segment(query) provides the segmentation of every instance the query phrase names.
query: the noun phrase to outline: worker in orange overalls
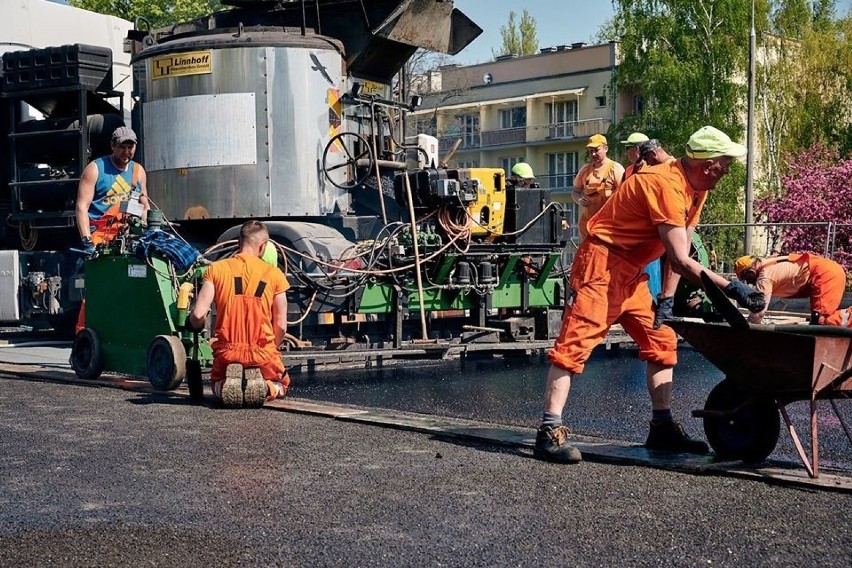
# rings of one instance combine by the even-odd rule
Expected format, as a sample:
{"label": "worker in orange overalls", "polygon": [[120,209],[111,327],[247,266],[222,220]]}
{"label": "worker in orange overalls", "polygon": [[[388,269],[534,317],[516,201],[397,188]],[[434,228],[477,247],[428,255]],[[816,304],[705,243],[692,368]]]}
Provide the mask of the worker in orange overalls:
{"label": "worker in orange overalls", "polygon": [[[612,323],[620,323],[638,345],[640,359],[647,361],[646,380],[652,404],[652,415],[646,447],[653,450],[707,454],[709,447],[702,441],[690,438],[671,416],[671,396],[673,368],[677,361],[675,332],[663,323],[672,316],[673,297],[681,275],[698,284],[703,271],[732,298],[751,311],[763,310],[762,295],[739,281],[729,282],[690,258],[690,241],[709,192],[727,172],[734,159],[745,155],[746,149],[715,128],[707,126],[694,133],[687,143],[687,158],[646,168],[630,177],[589,223],[589,236],[580,246],[572,266],[569,284],[573,295],[566,308],[561,331],[549,356],[551,367],[548,374],[542,423],[537,433],[534,454],[535,458],[560,463],[575,463],[581,460],[580,452],[567,441],[568,430],[562,423],[562,413],[574,376],[580,374],[594,347],[602,343]],[[667,258],[662,289],[655,307],[642,269],[651,261],[661,257],[665,253]]]}
{"label": "worker in orange overalls", "polygon": [[[842,300],[846,285],[846,273],[841,265],[833,261],[810,253],[762,258],[748,255],[740,257],[735,264],[735,272],[738,278],[752,285],[763,294],[767,308],[773,295],[782,298],[810,298],[811,324],[826,324],[826,318],[837,311]],[[748,320],[753,323],[760,323],[766,311],[766,308],[759,312],[750,314]]]}
{"label": "worker in orange overalls", "polygon": [[629,163],[625,168],[625,171],[621,180],[622,182],[632,175],[640,156],[639,147],[641,143],[649,140],[648,136],[643,133],[637,132],[633,132],[628,136],[626,140],[622,140],[620,143],[626,147],[626,152]]}
{"label": "worker in orange overalls", "polygon": [[600,134],[590,136],[586,147],[591,160],[581,168],[575,177],[572,198],[582,208],[578,224],[581,243],[588,235],[587,224],[593,215],[602,207],[618,188],[624,174],[624,167],[606,156],[608,148],[606,137]]}
{"label": "worker in orange overalls", "polygon": [[277,266],[277,254],[272,262],[265,262],[262,257],[268,250],[269,234],[265,224],[252,219],[241,226],[239,237],[239,253],[233,257],[214,262],[205,272],[202,286],[188,319],[188,324],[195,330],[203,329],[210,306],[215,303],[217,316],[214,329],[213,360],[210,379],[213,392],[227,408],[260,407],[265,401],[285,397],[290,381],[278,348],[285,336],[287,325],[287,307],[286,292],[290,286],[285,275]]}

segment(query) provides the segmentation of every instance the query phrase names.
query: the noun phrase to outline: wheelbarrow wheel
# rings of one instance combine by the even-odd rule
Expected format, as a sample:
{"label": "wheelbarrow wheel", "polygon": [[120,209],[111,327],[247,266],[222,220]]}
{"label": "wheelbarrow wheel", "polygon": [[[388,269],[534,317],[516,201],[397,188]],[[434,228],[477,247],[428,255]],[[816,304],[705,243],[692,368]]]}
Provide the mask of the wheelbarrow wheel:
{"label": "wheelbarrow wheel", "polygon": [[151,340],[147,354],[147,372],[150,383],[156,390],[175,390],[182,382],[186,376],[186,351],[181,341],[176,336],[160,335]]}
{"label": "wheelbarrow wheel", "polygon": [[96,332],[92,329],[87,327],[82,329],[74,338],[70,359],[71,366],[79,378],[86,380],[93,380],[98,378],[104,370],[104,359],[100,341]]}
{"label": "wheelbarrow wheel", "polygon": [[719,459],[740,460],[747,463],[759,463],[766,459],[774,449],[780,434],[780,418],[778,409],[771,398],[763,396],[755,396],[745,392],[729,379],[725,379],[713,388],[705,404],[705,410],[716,413],[723,412],[726,416],[704,416],[705,436]]}

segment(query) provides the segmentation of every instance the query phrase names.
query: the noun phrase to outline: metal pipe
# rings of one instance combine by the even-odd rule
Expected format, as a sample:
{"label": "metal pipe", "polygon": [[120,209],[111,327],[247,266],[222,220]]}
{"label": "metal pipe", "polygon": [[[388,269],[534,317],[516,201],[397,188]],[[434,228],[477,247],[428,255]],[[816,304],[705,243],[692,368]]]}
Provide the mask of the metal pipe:
{"label": "metal pipe", "polygon": [[[755,69],[756,47],[755,18],[755,2],[752,0],[752,8],[749,50],[748,101],[747,138],[746,182],[745,193],[745,221],[747,225],[754,222],[753,214],[754,186],[753,174],[755,138],[754,116],[755,96]],[[752,254],[752,232],[751,227],[747,227],[745,233],[745,254]]]}
{"label": "metal pipe", "polygon": [[423,288],[420,261],[418,241],[418,235],[412,195],[408,173],[403,174],[409,213],[411,221],[414,255],[416,279],[417,283],[422,336],[423,340],[428,338],[426,325],[424,292]]}

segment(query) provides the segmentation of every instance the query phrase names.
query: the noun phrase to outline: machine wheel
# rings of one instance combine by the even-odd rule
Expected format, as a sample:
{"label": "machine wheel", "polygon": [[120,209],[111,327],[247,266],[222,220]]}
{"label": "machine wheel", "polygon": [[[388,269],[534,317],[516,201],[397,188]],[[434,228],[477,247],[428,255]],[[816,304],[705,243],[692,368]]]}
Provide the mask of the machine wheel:
{"label": "machine wheel", "polygon": [[71,366],[80,379],[89,380],[97,379],[104,370],[104,363],[103,354],[99,338],[93,329],[86,327],[81,330],[74,338],[70,359]]}
{"label": "machine wheel", "polygon": [[[327,180],[338,189],[350,190],[363,184],[374,171],[375,167],[375,160],[368,141],[359,134],[352,132],[341,132],[330,139],[322,154],[322,171]],[[329,167],[328,162],[330,149],[339,141],[346,157],[344,162]],[[330,173],[341,168],[348,168],[350,182],[338,183],[331,178]],[[358,154],[353,155],[350,149],[357,146],[363,149]],[[362,173],[359,177],[357,172],[360,166]]]}
{"label": "machine wheel", "polygon": [[151,385],[157,390],[174,390],[181,384],[186,375],[186,351],[181,341],[176,336],[160,335],[153,339],[149,346],[147,354],[147,372]]}
{"label": "machine wheel", "polygon": [[749,463],[759,463],[766,459],[775,448],[780,432],[780,416],[774,401],[768,397],[754,396],[744,392],[729,379],[725,379],[713,388],[706,401],[704,410],[720,412],[731,412],[738,408],[737,412],[724,417],[716,416],[704,416],[704,429],[708,441],[718,457],[722,459],[737,459]]}

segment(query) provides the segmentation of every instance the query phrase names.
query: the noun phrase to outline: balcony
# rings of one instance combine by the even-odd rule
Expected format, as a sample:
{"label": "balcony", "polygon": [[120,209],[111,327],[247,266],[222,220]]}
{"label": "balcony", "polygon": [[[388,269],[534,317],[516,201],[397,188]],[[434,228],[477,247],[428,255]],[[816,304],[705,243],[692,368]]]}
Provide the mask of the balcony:
{"label": "balcony", "polygon": [[439,151],[442,155],[445,153],[450,151],[459,139],[462,141],[457,150],[467,150],[474,149],[478,150],[481,146],[480,134],[478,131],[473,133],[467,133],[451,135],[444,134],[443,136],[439,137]]}
{"label": "balcony", "polygon": [[527,139],[527,127],[514,128],[485,131],[481,131],[481,146],[486,147],[510,144],[524,144]]}
{"label": "balcony", "polygon": [[458,150],[486,149],[501,146],[521,146],[533,143],[544,143],[554,141],[573,141],[584,140],[594,134],[606,132],[611,124],[609,119],[590,119],[584,120],[542,125],[531,125],[526,127],[468,132],[460,132],[447,129],[442,133],[438,135],[440,152],[445,152],[451,149],[459,138],[463,140]]}

